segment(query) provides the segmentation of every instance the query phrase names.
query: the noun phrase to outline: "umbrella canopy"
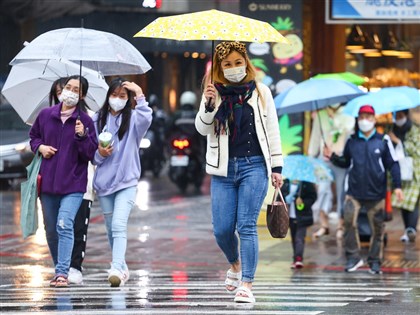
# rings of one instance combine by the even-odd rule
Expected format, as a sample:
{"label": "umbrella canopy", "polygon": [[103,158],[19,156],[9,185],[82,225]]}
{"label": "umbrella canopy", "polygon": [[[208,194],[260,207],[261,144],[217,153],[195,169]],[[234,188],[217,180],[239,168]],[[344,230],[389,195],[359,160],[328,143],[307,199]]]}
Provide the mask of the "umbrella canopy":
{"label": "umbrella canopy", "polygon": [[80,28],[64,28],[50,31],[42,34],[36,38],[18,53],[10,63],[12,65],[24,62],[42,60],[59,60],[82,61],[84,66],[100,72],[104,75],[142,74],[151,69],[150,65],[138,50],[130,43],[126,40],[114,34],[90,29]]}
{"label": "umbrella canopy", "polygon": [[[72,62],[64,61],[49,60],[48,62],[44,61],[37,61],[18,64],[13,66],[2,89],[2,93],[20,116],[22,120],[29,124],[33,123],[41,109],[48,106],[48,97],[53,82],[60,77],[66,77],[72,75],[79,75],[80,71],[80,66]],[[103,77],[96,71],[82,67],[82,75],[89,81],[89,88],[85,101],[92,111],[96,111],[100,109],[104,103],[106,96],[108,86]]]}
{"label": "umbrella canopy", "polygon": [[414,88],[404,86],[400,87],[394,87],[384,88],[376,92],[370,92],[367,94],[356,98],[350,101],[344,108],[343,113],[345,113],[355,117],[358,116],[359,108],[364,105],[370,105],[374,107],[376,114],[383,114],[408,109],[413,108],[420,105],[420,91]]}
{"label": "umbrella canopy", "polygon": [[346,81],[356,85],[361,85],[366,82],[365,78],[355,74],[351,72],[342,72],[340,73],[330,73],[318,74],[312,77],[314,79],[336,79]]}
{"label": "umbrella canopy", "polygon": [[333,177],[332,173],[330,169],[322,159],[318,159],[303,155],[289,155],[284,158],[284,165],[282,173],[284,177],[290,180],[294,180],[305,181],[314,183],[318,183],[319,181],[326,180],[332,181]]}
{"label": "umbrella canopy", "polygon": [[350,100],[354,98],[366,94],[354,84],[342,80],[332,79],[310,79],[301,82],[276,96],[274,99],[278,114],[295,113],[306,111],[311,111],[318,110],[332,104],[348,102]]}
{"label": "umbrella canopy", "polygon": [[134,35],[134,37],[145,37],[170,39],[182,41],[189,40],[220,40],[233,41],[256,42],[279,42],[289,44],[288,40],[283,36],[273,27],[269,23],[213,9],[211,10],[197,12],[158,18]]}

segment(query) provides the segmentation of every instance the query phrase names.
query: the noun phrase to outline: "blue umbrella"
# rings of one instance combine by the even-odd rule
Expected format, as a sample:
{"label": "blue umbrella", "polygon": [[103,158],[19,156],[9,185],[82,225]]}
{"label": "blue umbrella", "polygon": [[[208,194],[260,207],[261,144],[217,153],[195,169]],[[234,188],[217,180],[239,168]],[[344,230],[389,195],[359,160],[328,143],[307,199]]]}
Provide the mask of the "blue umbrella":
{"label": "blue umbrella", "polygon": [[352,83],[337,79],[310,79],[300,83],[277,95],[274,99],[278,114],[295,113],[306,111],[312,111],[327,107],[327,106],[338,103],[346,103],[356,97],[366,94]]}
{"label": "blue umbrella", "polygon": [[364,105],[370,105],[374,107],[376,114],[381,114],[403,110],[415,107],[420,105],[420,93],[417,89],[405,86],[395,87],[384,88],[377,92],[370,92],[367,94],[356,98],[350,101],[344,108],[343,113],[351,115],[355,117],[358,115],[359,108]]}
{"label": "blue umbrella", "polygon": [[323,180],[333,180],[333,176],[330,169],[323,160],[314,158],[308,156],[302,155],[289,155],[284,158],[284,165],[282,174],[286,178],[290,180],[294,180],[305,181],[309,182],[316,183]]}

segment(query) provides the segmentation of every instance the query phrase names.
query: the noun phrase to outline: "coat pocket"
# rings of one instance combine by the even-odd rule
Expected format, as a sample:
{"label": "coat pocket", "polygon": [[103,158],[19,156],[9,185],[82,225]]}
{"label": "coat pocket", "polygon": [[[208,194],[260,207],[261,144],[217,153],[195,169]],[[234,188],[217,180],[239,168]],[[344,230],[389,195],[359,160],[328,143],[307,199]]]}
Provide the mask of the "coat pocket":
{"label": "coat pocket", "polygon": [[219,144],[216,140],[215,142],[209,142],[207,149],[206,157],[206,161],[208,165],[218,168],[219,164],[220,150]]}

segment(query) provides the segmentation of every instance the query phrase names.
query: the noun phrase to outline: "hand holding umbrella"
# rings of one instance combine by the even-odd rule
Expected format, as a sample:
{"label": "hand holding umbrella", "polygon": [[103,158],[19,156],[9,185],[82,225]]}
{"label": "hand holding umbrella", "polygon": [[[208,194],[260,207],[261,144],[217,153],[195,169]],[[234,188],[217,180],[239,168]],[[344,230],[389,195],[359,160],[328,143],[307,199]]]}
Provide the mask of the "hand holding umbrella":
{"label": "hand holding umbrella", "polygon": [[323,152],[324,157],[328,159],[329,160],[331,158],[332,152],[331,148],[326,145],[324,145]]}
{"label": "hand holding umbrella", "polygon": [[216,89],[215,88],[213,84],[214,83],[209,83],[206,88],[204,92],[204,96],[205,96],[207,101],[206,104],[206,109],[208,112],[212,112],[215,108]]}
{"label": "hand holding umbrella", "polygon": [[80,117],[78,117],[78,119],[76,121],[75,129],[75,133],[80,137],[84,136],[85,132],[84,126],[80,119]]}

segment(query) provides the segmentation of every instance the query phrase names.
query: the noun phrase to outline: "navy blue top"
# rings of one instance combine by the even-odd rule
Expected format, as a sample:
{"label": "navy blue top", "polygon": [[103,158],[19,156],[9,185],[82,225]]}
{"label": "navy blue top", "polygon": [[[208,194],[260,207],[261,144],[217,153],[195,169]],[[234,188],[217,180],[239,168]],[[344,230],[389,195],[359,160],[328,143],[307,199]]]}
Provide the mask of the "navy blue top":
{"label": "navy blue top", "polygon": [[[256,131],[255,124],[254,112],[252,107],[248,104],[243,104],[242,114],[240,128],[239,132],[235,136],[231,133],[229,137],[229,158],[240,157],[263,156],[263,153],[261,149]],[[278,173],[282,173],[282,167],[276,167],[272,168],[272,172]]]}

